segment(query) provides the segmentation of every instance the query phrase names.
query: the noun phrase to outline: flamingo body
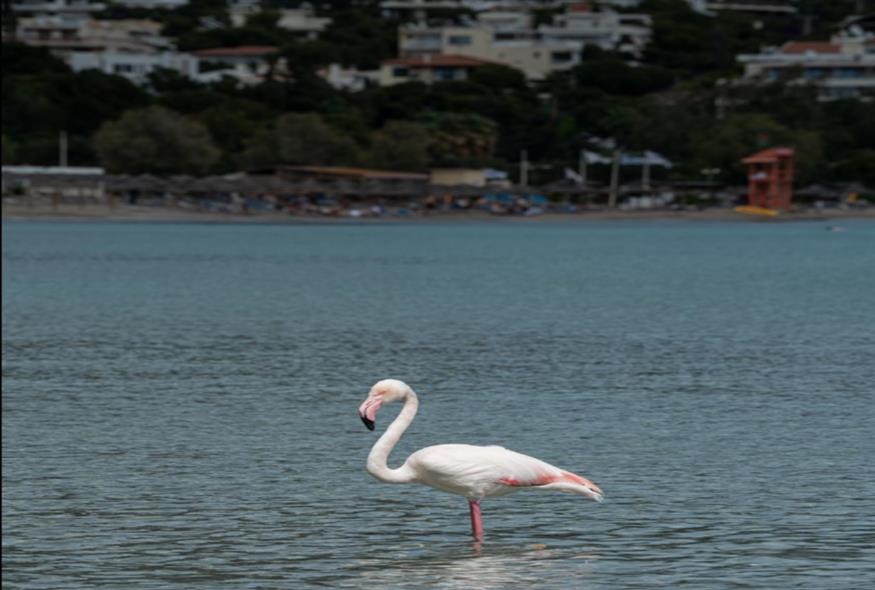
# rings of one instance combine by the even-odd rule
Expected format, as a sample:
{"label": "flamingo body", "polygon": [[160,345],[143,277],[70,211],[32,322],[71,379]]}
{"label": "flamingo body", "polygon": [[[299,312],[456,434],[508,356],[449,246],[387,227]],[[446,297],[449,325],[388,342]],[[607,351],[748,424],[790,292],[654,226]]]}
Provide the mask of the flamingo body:
{"label": "flamingo body", "polygon": [[418,398],[409,386],[398,380],[387,379],[379,382],[372,387],[368,397],[359,407],[359,415],[367,427],[373,431],[377,412],[383,404],[404,400],[404,408],[372,448],[367,461],[367,471],[376,478],[386,483],[415,483],[427,485],[439,490],[463,496],[469,500],[473,536],[479,540],[484,536],[479,501],[484,498],[505,495],[521,489],[543,489],[575,493],[596,501],[603,500],[603,493],[597,485],[585,478],[535,458],[498,446],[479,446],[463,444],[445,444],[426,447],[410,455],[403,465],[396,469],[389,468],[387,462],[389,454],[414,418],[418,408]]}
{"label": "flamingo body", "polygon": [[498,446],[479,446],[463,444],[443,444],[424,448],[412,454],[405,463],[415,474],[415,483],[421,483],[443,491],[464,496],[472,500],[505,495],[524,488],[551,489],[576,493],[601,502],[603,497],[600,490],[589,480],[558,468],[541,460]]}

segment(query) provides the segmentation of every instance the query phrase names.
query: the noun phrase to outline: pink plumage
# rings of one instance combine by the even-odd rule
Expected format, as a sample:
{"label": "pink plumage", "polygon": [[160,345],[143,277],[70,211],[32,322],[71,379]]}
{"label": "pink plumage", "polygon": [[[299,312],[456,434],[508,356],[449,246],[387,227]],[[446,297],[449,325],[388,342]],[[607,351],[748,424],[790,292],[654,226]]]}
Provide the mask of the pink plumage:
{"label": "pink plumage", "polygon": [[373,429],[377,411],[385,404],[403,400],[405,407],[372,448],[367,461],[367,471],[381,481],[389,483],[417,483],[427,485],[439,490],[464,496],[469,500],[473,534],[479,541],[483,535],[482,521],[479,503],[482,498],[504,495],[522,489],[543,489],[575,493],[596,501],[603,500],[603,493],[597,485],[585,478],[535,458],[498,446],[478,446],[462,444],[446,444],[427,447],[415,452],[397,469],[388,468],[387,461],[389,454],[414,418],[418,407],[418,398],[409,386],[398,380],[387,379],[379,382],[372,387],[368,397],[359,407],[359,415],[369,429]]}

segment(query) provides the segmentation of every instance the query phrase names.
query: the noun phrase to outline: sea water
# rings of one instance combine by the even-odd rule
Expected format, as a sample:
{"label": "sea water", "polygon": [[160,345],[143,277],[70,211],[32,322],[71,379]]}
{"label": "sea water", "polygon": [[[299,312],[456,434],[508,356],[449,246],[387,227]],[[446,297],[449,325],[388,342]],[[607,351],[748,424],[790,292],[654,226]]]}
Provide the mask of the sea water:
{"label": "sea water", "polygon": [[[835,233],[822,223],[593,222],[589,223],[418,223],[297,225],[4,222],[3,226],[3,523],[3,588],[678,588],[872,588],[875,580],[875,222],[848,221]],[[503,445],[589,477],[607,493],[601,505],[570,494],[523,492],[483,502],[486,542],[472,544],[465,499],[422,487],[381,484],[363,470],[367,451],[398,410],[384,407],[371,434],[355,413],[372,383],[387,376],[405,380],[420,394],[420,412],[389,461],[394,466],[423,445],[457,442]]]}

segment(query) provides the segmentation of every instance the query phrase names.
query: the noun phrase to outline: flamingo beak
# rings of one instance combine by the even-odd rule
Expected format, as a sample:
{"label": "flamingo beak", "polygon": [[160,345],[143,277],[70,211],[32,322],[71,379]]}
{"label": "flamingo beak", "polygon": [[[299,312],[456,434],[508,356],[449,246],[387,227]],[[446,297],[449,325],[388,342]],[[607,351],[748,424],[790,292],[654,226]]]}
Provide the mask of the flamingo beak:
{"label": "flamingo beak", "polygon": [[382,399],[375,396],[370,396],[361,405],[358,410],[359,415],[362,421],[369,430],[373,431],[375,428],[375,420],[376,414],[382,404]]}

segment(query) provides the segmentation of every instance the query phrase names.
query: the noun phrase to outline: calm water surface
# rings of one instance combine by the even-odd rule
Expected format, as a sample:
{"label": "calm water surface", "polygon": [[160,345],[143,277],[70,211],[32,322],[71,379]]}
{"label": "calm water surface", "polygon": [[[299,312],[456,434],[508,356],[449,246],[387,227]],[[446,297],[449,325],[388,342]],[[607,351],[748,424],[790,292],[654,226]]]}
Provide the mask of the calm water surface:
{"label": "calm water surface", "polygon": [[[12,222],[3,224],[3,588],[676,588],[875,588],[875,222],[848,222],[832,233],[821,223],[767,224],[640,223],[271,226]],[[471,545],[466,500],[421,487],[383,485],[364,473],[364,458],[377,436],[365,430],[355,412],[373,381],[390,376],[407,380],[421,396],[421,412],[391,458],[396,465],[419,447],[444,442],[499,443],[592,477],[608,494],[602,505],[566,494],[522,493],[484,502],[485,544]],[[381,412],[379,430],[398,410]]]}

